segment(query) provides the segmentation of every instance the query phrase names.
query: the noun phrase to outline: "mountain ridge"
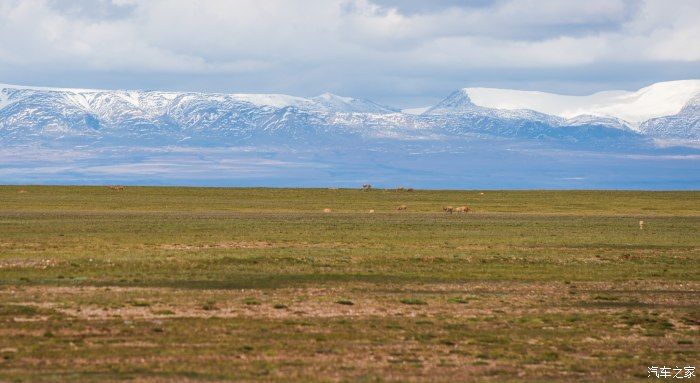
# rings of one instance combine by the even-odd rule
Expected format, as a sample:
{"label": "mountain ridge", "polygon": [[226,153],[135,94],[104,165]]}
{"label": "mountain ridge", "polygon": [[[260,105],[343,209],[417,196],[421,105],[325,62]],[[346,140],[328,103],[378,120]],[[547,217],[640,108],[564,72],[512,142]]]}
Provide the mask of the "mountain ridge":
{"label": "mountain ridge", "polygon": [[655,83],[632,92],[617,90],[604,91],[582,96],[565,95],[538,91],[530,91],[494,88],[464,88],[459,91],[469,99],[469,103],[474,106],[493,109],[518,110],[531,110],[568,119],[583,115],[591,115],[606,118],[616,118],[625,122],[636,131],[642,123],[654,118],[678,114],[687,102],[700,92],[700,80],[691,79]]}
{"label": "mountain ridge", "polygon": [[311,98],[282,95],[255,95],[187,92],[31,89],[15,87],[0,88],[0,179],[3,183],[160,184],[226,186],[308,186],[407,185],[424,188],[699,188],[700,99],[691,98],[677,114],[648,120],[636,131],[619,118],[585,115],[567,118],[526,109],[509,110],[479,106],[458,92],[441,101],[442,113],[408,114],[365,100],[327,94]]}
{"label": "mountain ridge", "polygon": [[[458,134],[482,134],[494,136],[539,139],[543,137],[559,139],[568,134],[567,139],[582,141],[587,139],[583,133],[595,128],[598,136],[617,137],[613,129],[652,139],[700,140],[700,108],[693,106],[700,103],[700,92],[690,94],[700,87],[700,80],[685,80],[653,84],[635,92],[612,91],[600,92],[590,96],[566,96],[540,92],[500,90],[493,94],[493,88],[464,88],[454,92],[438,103],[420,114],[407,113],[369,100],[340,96],[328,93],[309,98],[279,94],[260,94],[84,89],[34,87],[0,84],[0,140],[78,137],[89,138],[160,137],[167,141],[189,139],[195,137],[224,138],[230,142],[278,133],[322,142],[323,138],[313,134],[361,136],[365,138],[392,137],[396,139],[411,139]],[[630,111],[630,105],[645,105],[654,100],[665,99],[665,104],[655,108],[651,116],[674,109],[685,97],[689,97],[675,114],[658,116],[643,121],[637,125],[614,115],[606,115],[606,111]],[[605,98],[617,100],[611,105],[594,104],[593,114],[577,114],[567,118],[561,110],[589,105],[592,97],[597,100]],[[515,106],[533,106],[544,99],[552,99],[560,115]],[[485,99],[504,92],[521,95],[511,100],[498,101],[503,108],[493,108],[493,102]],[[540,99],[523,104],[522,95],[540,94]],[[563,105],[562,97],[570,104]]]}

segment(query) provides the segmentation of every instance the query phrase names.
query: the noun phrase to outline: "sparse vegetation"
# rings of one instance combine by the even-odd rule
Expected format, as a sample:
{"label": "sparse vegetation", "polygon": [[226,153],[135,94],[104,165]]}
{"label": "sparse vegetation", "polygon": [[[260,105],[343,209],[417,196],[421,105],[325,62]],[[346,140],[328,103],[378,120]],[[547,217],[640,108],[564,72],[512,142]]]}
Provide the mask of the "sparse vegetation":
{"label": "sparse vegetation", "polygon": [[423,300],[416,298],[404,298],[399,301],[402,303],[408,305],[428,305],[426,304],[428,303]]}
{"label": "sparse vegetation", "polygon": [[[692,365],[698,361],[698,317],[700,202],[699,192],[558,192],[442,191],[386,192],[382,190],[162,188],[127,187],[117,192],[105,187],[6,187],[0,187],[0,381],[87,381],[321,381],[633,381],[654,364]],[[469,214],[444,214],[443,206],[468,204]]]}
{"label": "sparse vegetation", "polygon": [[256,306],[261,304],[261,302],[255,298],[249,297],[248,297],[244,299],[244,304],[250,306]]}

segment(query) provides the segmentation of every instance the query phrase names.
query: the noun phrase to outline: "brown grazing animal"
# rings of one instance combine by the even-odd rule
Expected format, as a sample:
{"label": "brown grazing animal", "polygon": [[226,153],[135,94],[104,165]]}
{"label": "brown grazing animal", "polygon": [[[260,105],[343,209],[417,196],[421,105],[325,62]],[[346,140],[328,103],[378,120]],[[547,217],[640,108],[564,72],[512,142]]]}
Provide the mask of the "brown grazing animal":
{"label": "brown grazing animal", "polygon": [[408,192],[412,192],[415,190],[413,188],[409,188],[405,191]]}
{"label": "brown grazing animal", "polygon": [[371,213],[371,214],[375,212],[375,210],[373,209],[369,209],[369,213]]}
{"label": "brown grazing animal", "polygon": [[446,206],[442,208],[445,213],[449,213],[452,214],[454,210],[455,209],[451,206]]}
{"label": "brown grazing animal", "polygon": [[460,206],[456,208],[455,207],[455,212],[458,213],[466,213],[470,211],[470,209],[466,206]]}
{"label": "brown grazing animal", "polygon": [[323,211],[324,213],[328,213],[332,212],[332,209],[328,208],[324,208]]}
{"label": "brown grazing animal", "polygon": [[640,230],[644,230],[644,221],[642,220],[640,220],[639,223]]}
{"label": "brown grazing animal", "polygon": [[403,211],[407,210],[407,206],[405,205],[401,205],[396,208],[397,211]]}
{"label": "brown grazing animal", "polygon": [[402,186],[400,187],[399,187],[395,190],[398,192],[402,192],[404,191],[404,187]]}

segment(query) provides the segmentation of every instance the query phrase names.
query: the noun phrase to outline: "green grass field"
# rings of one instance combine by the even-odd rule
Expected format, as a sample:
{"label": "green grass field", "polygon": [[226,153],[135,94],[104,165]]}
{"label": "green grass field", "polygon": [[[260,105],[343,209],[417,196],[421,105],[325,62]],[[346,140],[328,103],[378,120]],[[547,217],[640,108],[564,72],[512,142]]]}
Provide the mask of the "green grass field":
{"label": "green grass field", "polygon": [[[2,186],[0,190],[0,381],[258,381],[445,381],[647,381],[647,366],[698,366],[700,359],[700,192],[518,191],[429,191],[290,189],[141,188]],[[444,205],[469,205],[470,214],[444,214]],[[394,210],[401,204],[409,206],[405,213]]]}

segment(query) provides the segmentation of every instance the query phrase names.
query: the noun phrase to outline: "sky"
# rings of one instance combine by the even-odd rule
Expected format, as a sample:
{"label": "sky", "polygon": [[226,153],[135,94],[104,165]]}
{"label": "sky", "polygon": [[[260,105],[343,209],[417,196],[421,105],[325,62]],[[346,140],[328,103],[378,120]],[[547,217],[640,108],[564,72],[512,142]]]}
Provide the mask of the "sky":
{"label": "sky", "polygon": [[291,1],[263,0],[4,0],[0,2],[0,83],[42,86],[117,89],[148,89],[238,93],[282,93],[310,97],[326,92],[369,99],[400,108],[430,106],[459,88],[476,86],[536,90],[578,95],[613,89],[634,90],[658,81],[700,78],[700,0],[658,0],[638,1],[616,0],[301,0]]}

